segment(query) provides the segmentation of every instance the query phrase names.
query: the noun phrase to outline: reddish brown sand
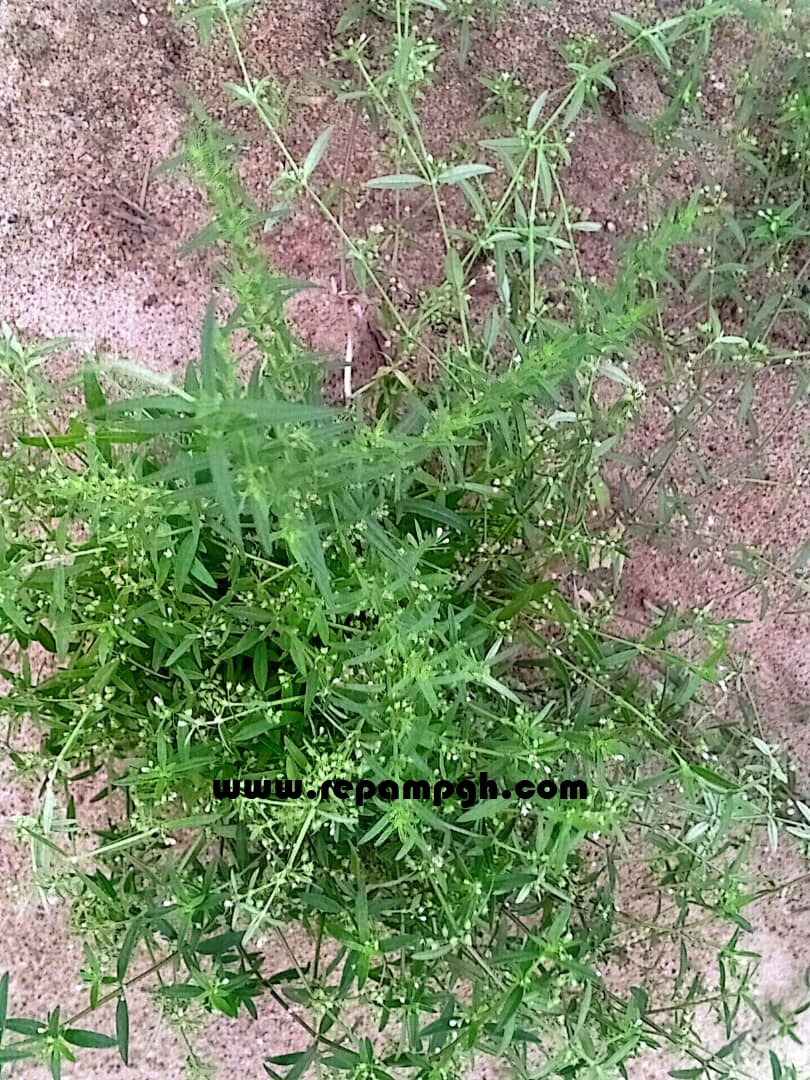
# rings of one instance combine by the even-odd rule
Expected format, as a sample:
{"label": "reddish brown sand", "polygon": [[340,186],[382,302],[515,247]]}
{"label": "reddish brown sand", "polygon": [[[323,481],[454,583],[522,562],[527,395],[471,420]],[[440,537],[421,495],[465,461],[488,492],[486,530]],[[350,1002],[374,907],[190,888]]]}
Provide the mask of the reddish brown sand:
{"label": "reddish brown sand", "polygon": [[[151,168],[178,151],[187,113],[177,84],[192,85],[217,116],[226,116],[216,88],[235,72],[223,46],[203,54],[188,31],[178,29],[160,4],[130,0],[0,0],[0,316],[28,335],[71,335],[80,346],[118,354],[161,370],[177,370],[194,351],[217,260],[211,252],[180,258],[178,247],[207,222],[204,199],[188,178],[176,173],[144,180]],[[806,540],[809,514],[807,401],[795,400],[796,378],[782,369],[758,376],[751,413],[760,436],[739,418],[739,378],[730,375],[707,394],[709,408],[658,475],[629,467],[610,476],[619,512],[651,519],[659,486],[694,497],[696,519],[688,528],[677,522],[631,540],[620,615],[629,629],[649,621],[651,605],[711,606],[717,617],[745,619],[733,638],[766,738],[780,745],[796,762],[800,788],[810,803],[810,757],[806,727],[810,697],[810,622],[807,615],[807,578],[790,567],[792,557]],[[81,944],[66,933],[63,908],[41,906],[31,886],[27,848],[15,842],[8,821],[35,806],[36,789],[15,779],[0,786],[0,873],[7,884],[0,900],[1,966],[11,969],[15,1011],[79,1010],[87,999],[75,976],[82,964]],[[338,5],[332,0],[284,0],[262,5],[250,25],[249,54],[256,71],[296,80],[293,150],[301,155],[328,123],[336,131],[326,168],[341,176],[351,118],[329,103],[304,76],[323,68]],[[584,236],[579,255],[584,273],[610,276],[617,244],[644,220],[635,186],[655,164],[648,145],[617,115],[586,123],[575,142],[566,179],[570,200],[610,229]],[[559,84],[563,71],[552,46],[575,32],[609,33],[608,12],[635,6],[612,0],[569,0],[509,15],[493,35],[474,41],[471,68],[478,72],[518,71],[532,92]],[[340,282],[341,262],[332,236],[311,209],[303,208],[268,242],[268,252],[279,269],[324,286],[291,304],[291,318],[305,341],[340,361],[346,348],[346,305],[330,294],[332,281]],[[798,1001],[806,964],[810,902],[800,885],[747,912],[756,928],[751,947],[764,955],[757,1000]],[[132,1067],[128,1072],[112,1053],[86,1053],[65,1076],[181,1080],[187,1049],[141,990],[132,991]],[[262,1076],[260,1059],[305,1045],[299,1029],[268,998],[258,1022],[210,1020],[191,1042],[227,1074]],[[482,90],[447,57],[436,74],[443,91],[425,102],[427,140],[438,148],[472,131]],[[645,356],[639,373],[651,389],[647,404],[626,448],[645,464],[666,439],[678,382],[663,385],[660,360]],[[722,128],[732,73],[745,61],[745,36],[725,31],[704,89],[705,113]],[[429,216],[412,224],[419,248],[394,269],[404,291],[437,282],[438,246]],[[260,197],[279,168],[274,150],[251,123],[244,181]],[[642,65],[629,72],[621,89],[626,111],[644,119],[661,98],[654,76]],[[366,126],[359,123],[346,177],[355,182],[388,170]],[[683,197],[700,177],[700,165],[678,160],[656,185],[657,201]],[[728,560],[735,547],[753,547],[764,557],[768,602]],[[350,230],[385,219],[388,198],[375,193],[345,211]],[[369,376],[380,359],[358,314],[358,380]],[[762,859],[775,881],[801,874],[801,861],[783,852]],[[654,1053],[629,1068],[633,1079],[662,1077],[674,1063]],[[635,956],[618,980],[629,986],[645,958]],[[27,1063],[10,1074],[37,1080],[46,1072]],[[788,1043],[792,1060],[810,1069],[806,1050]],[[760,1043],[767,1043],[773,1028],[752,1020]],[[103,1010],[93,1026],[110,1030],[112,1015]],[[70,371],[71,358],[51,369],[55,377]],[[712,465],[708,480],[696,467],[697,458]],[[640,497],[651,482],[655,490],[639,509]],[[245,113],[232,113],[231,124],[247,123]],[[496,1075],[478,1064],[472,1076]],[[660,0],[662,14],[679,5]],[[799,1029],[810,1035],[809,1012]]]}

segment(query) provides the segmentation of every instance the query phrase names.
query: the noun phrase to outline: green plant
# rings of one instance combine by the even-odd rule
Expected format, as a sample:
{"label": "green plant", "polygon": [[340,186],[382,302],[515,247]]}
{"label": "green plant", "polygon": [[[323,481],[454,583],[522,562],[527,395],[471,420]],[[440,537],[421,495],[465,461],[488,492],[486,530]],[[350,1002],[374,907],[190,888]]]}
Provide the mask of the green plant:
{"label": "green plant", "polygon": [[[285,140],[277,94],[248,72],[228,1],[196,13],[208,34],[220,18],[242,72],[230,96],[258,114],[285,163],[269,214],[251,201],[238,181],[236,146],[195,104],[196,121],[177,164],[191,169],[209,194],[214,220],[195,242],[219,244],[236,309],[224,320],[209,306],[199,352],[182,385],[131,365],[87,363],[81,376],[85,407],[63,430],[42,411],[41,350],[5,330],[2,374],[23,399],[14,450],[0,462],[6,497],[0,507],[0,629],[23,657],[1,672],[13,687],[5,708],[40,725],[43,740],[36,754],[10,749],[18,765],[44,777],[40,809],[18,829],[31,842],[40,888],[70,901],[74,927],[86,938],[90,1008],[117,1001],[116,1037],[73,1028],[77,1019],[7,1020],[0,1062],[39,1054],[57,1076],[73,1045],[129,1049],[128,987],[147,978],[188,1039],[191,1072],[206,1071],[191,1043],[197,1011],[256,1015],[263,994],[288,1010],[307,1038],[302,1050],[265,1061],[267,1075],[293,1080],[309,1072],[384,1079],[458,1077],[476,1056],[492,1056],[523,1077],[627,1075],[626,1064],[644,1046],[674,1047],[690,1060],[689,1077],[722,1073],[739,1040],[731,1031],[738,1007],[749,1000],[755,956],[738,946],[748,908],[762,893],[744,858],[762,830],[778,835],[786,778],[773,751],[740,725],[701,724],[703,697],[728,674],[724,625],[704,611],[665,611],[637,642],[610,632],[610,596],[582,607],[588,572],[621,570],[622,542],[600,522],[612,505],[600,468],[644,392],[627,370],[636,346],[657,329],[670,252],[696,233],[697,199],[629,246],[613,286],[585,281],[578,265],[577,236],[598,227],[571,211],[561,177],[569,135],[594,86],[627,51],[643,46],[660,57],[669,33],[698,34],[729,7],[711,3],[649,31],[624,21],[632,39],[608,59],[585,63],[565,91],[528,101],[515,135],[480,142],[482,161],[437,160],[427,148],[417,110],[438,46],[414,31],[415,3],[385,5],[394,32],[381,64],[361,34],[336,51],[337,90],[392,136],[394,172],[367,181],[371,190],[420,192],[432,208],[444,250],[444,280],[413,315],[403,314],[368,253],[321,193],[318,169],[330,146],[324,131],[299,162]],[[321,402],[321,372],[287,327],[283,301],[304,284],[276,276],[263,260],[254,229],[272,228],[300,197],[319,208],[384,314],[402,352],[364,391],[332,410]],[[469,808],[375,798],[362,805],[304,797],[215,799],[214,780],[275,776],[316,789],[331,778],[459,781],[485,772],[510,792],[521,778],[583,777],[591,794],[586,803],[483,801]],[[665,934],[678,943],[684,983],[696,910],[733,935],[718,951],[720,990],[695,977],[660,1018],[647,988],[616,989],[602,971],[630,929],[641,948]],[[621,851],[634,845],[661,900],[653,922],[620,906],[617,887]],[[693,1035],[690,1014],[708,999],[732,1042],[714,1054]],[[497,295],[482,333],[470,319],[470,278],[485,260]],[[86,783],[104,803],[109,825],[95,831],[78,818],[74,791]],[[547,262],[566,270],[563,311],[547,302],[541,274]],[[418,386],[403,363],[422,347],[433,354],[437,379]],[[36,644],[52,656],[52,670],[36,678],[25,658]],[[252,373],[238,379],[235,336],[251,341]],[[307,929],[312,951],[298,957],[288,940],[291,926]],[[708,323],[706,352],[733,344],[718,323]],[[467,216],[450,219],[444,193],[460,192]],[[606,379],[619,390],[613,405],[602,404],[595,387]],[[116,372],[151,392],[114,390]],[[291,961],[268,962],[271,939]]]}
{"label": "green plant", "polygon": [[598,107],[601,94],[606,90],[616,93],[616,85],[610,76],[611,64],[600,56],[600,45],[598,39],[592,35],[569,38],[558,46],[558,50],[567,67],[584,86],[584,104],[593,107]]}
{"label": "green plant", "polygon": [[482,107],[482,127],[498,127],[505,126],[510,129],[521,124],[529,109],[531,100],[519,77],[509,72],[502,72],[495,76],[480,76],[479,81],[488,94]]}

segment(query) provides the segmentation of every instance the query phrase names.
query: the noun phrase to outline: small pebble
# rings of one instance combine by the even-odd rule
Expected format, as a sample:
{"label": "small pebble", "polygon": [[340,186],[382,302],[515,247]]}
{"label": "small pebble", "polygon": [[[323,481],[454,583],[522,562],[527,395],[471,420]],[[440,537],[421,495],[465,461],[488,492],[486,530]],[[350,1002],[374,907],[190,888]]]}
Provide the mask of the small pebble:
{"label": "small pebble", "polygon": [[146,27],[149,21],[147,15],[143,12],[141,12],[138,17],[138,21],[142,27]]}

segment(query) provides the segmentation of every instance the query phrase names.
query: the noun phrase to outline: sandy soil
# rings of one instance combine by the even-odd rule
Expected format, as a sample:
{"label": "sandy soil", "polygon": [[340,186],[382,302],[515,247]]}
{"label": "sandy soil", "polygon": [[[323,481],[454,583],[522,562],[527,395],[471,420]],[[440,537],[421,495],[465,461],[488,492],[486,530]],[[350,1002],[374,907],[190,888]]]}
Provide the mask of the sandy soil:
{"label": "sandy soil", "polygon": [[[203,196],[182,173],[151,176],[152,168],[178,151],[187,118],[180,85],[192,86],[218,117],[227,115],[216,88],[235,73],[221,45],[204,54],[157,2],[133,0],[0,0],[0,316],[27,334],[72,336],[80,347],[121,354],[160,370],[177,369],[194,351],[215,268],[215,252],[181,257],[178,248],[207,222]],[[734,373],[704,392],[708,407],[665,459],[679,387],[664,383],[659,358],[644,357],[640,373],[651,390],[647,406],[625,449],[636,460],[611,477],[618,506],[648,524],[632,538],[620,613],[630,627],[649,620],[649,604],[711,605],[718,617],[744,619],[733,639],[767,738],[783,747],[796,763],[799,786],[810,803],[810,747],[806,725],[810,700],[810,638],[806,577],[793,564],[810,519],[807,407],[789,370],[772,370],[756,377],[749,419],[740,418],[740,377]],[[295,81],[293,148],[302,154],[328,123],[336,128],[327,168],[352,183],[387,170],[370,131],[361,123],[350,137],[351,115],[326,102],[315,81],[329,54],[338,4],[332,0],[282,0],[262,7],[250,26],[249,53],[257,70]],[[66,933],[64,911],[40,905],[29,883],[28,853],[5,826],[0,836],[0,872],[7,885],[0,906],[3,963],[12,973],[15,1010],[83,1007],[86,993],[71,981],[82,964],[80,943]],[[612,229],[585,235],[579,255],[584,273],[610,277],[618,244],[638,227],[647,211],[636,186],[657,164],[649,146],[619,115],[587,123],[574,144],[566,181],[571,200]],[[510,14],[490,38],[474,40],[470,68],[480,73],[519,71],[533,93],[560,83],[562,68],[553,46],[573,32],[611,34],[608,12],[635,6],[613,0],[568,0]],[[280,271],[312,280],[324,288],[297,298],[290,315],[308,344],[340,359],[346,340],[346,305],[329,293],[341,274],[340,251],[314,213],[305,207],[268,241],[268,254]],[[795,1001],[801,990],[810,923],[804,885],[756,909],[753,948],[764,955],[758,998]],[[187,1049],[141,991],[132,1000],[133,1067],[127,1071],[112,1053],[85,1054],[71,1076],[181,1080]],[[208,1020],[193,1045],[227,1071],[258,1077],[262,1053],[284,1053],[304,1044],[298,1032],[269,998],[258,1023]],[[437,147],[473,131],[483,91],[447,56],[438,74],[443,93],[425,104],[426,131]],[[413,224],[413,247],[391,274],[405,291],[438,281],[438,248],[429,215]],[[704,88],[706,115],[723,119],[734,69],[744,60],[745,41],[731,35]],[[274,149],[249,123],[244,182],[261,198],[279,167]],[[627,110],[643,120],[661,96],[653,74],[643,66],[629,72],[622,92]],[[706,163],[674,160],[656,186],[656,198],[666,202],[691,190]],[[657,491],[695,498],[695,521],[654,522]],[[31,810],[36,790],[7,780],[0,788],[0,821]],[[728,558],[755,548],[765,560],[767,599]],[[347,225],[367,227],[388,213],[383,196],[371,194],[347,210]],[[663,1076],[672,1065],[654,1056],[631,1067],[633,1080]],[[381,359],[375,339],[365,336],[357,377],[369,376]],[[799,874],[795,857],[781,851],[767,867],[778,880]],[[28,1065],[12,1074],[38,1080],[45,1072]],[[810,1070],[810,1056],[794,1045],[793,1058]],[[678,5],[660,0],[659,9],[667,15]],[[663,446],[657,469],[645,468]],[[696,463],[711,462],[708,476]]]}

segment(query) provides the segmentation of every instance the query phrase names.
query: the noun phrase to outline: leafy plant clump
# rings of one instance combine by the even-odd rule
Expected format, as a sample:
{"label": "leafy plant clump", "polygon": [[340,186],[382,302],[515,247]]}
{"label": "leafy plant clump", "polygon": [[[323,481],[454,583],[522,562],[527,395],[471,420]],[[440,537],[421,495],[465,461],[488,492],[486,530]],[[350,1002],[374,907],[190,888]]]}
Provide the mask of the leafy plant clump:
{"label": "leafy plant clump", "polygon": [[[204,1069],[190,1042],[199,1011],[254,1015],[269,995],[302,1025],[301,1050],[264,1061],[270,1077],[454,1078],[488,1055],[521,1076],[617,1076],[644,1046],[678,1048],[696,1078],[721,1065],[732,1051],[708,1051],[692,1032],[693,1007],[707,995],[702,976],[690,977],[686,935],[671,1014],[651,1007],[656,988],[621,988],[607,976],[623,932],[637,923],[619,901],[622,867],[633,850],[679,929],[708,912],[723,930],[724,994],[715,1003],[731,1040],[730,994],[747,1001],[746,908],[758,895],[743,858],[762,828],[776,829],[775,800],[785,776],[770,750],[741,729],[700,725],[701,693],[724,674],[724,629],[703,612],[668,613],[638,642],[609,632],[610,588],[623,556],[600,466],[642,395],[625,364],[653,324],[659,299],[646,274],[689,236],[699,215],[693,204],[631,247],[613,287],[598,287],[577,273],[575,234],[597,227],[570,214],[560,180],[566,135],[612,65],[583,63],[566,93],[534,100],[515,135],[481,143],[492,162],[433,161],[421,138],[414,96],[424,78],[415,3],[395,4],[392,73],[377,73],[355,39],[338,55],[343,92],[387,125],[397,172],[370,180],[371,190],[420,188],[434,201],[446,249],[446,344],[429,337],[424,311],[404,317],[316,184],[327,132],[299,164],[287,149],[267,84],[250,79],[227,2],[216,5],[245,77],[231,93],[260,116],[286,162],[266,222],[276,224],[299,196],[320,207],[379,300],[391,337],[431,352],[439,375],[419,386],[393,362],[341,409],[323,404],[322,371],[286,326],[283,303],[301,285],[272,273],[254,239],[257,210],[239,184],[233,146],[200,109],[182,159],[208,190],[215,218],[202,239],[219,243],[233,306],[222,316],[212,303],[183,384],[119,363],[117,381],[89,362],[81,373],[84,406],[61,428],[38,375],[45,352],[4,330],[0,370],[18,391],[14,447],[1,460],[0,629],[23,658],[1,672],[11,685],[6,711],[42,730],[39,750],[10,750],[18,769],[43,783],[38,815],[22,821],[42,890],[69,899],[74,927],[86,939],[89,1009],[115,1001],[115,1035],[77,1028],[77,1019],[7,1017],[7,980],[0,982],[0,1063],[35,1055],[48,1061],[55,1076],[76,1047],[114,1047],[129,1060],[128,987],[147,979],[188,1040],[190,1070]],[[587,800],[440,802],[375,798],[215,798],[214,780],[281,778],[314,790],[332,779],[455,782],[485,773],[505,792],[522,780],[585,780]],[[483,328],[470,315],[470,276],[488,258],[498,300]],[[539,268],[551,262],[571,274],[562,315],[543,301]],[[711,3],[665,25],[670,33],[701,38],[726,7]],[[472,214],[462,231],[443,216],[443,191],[459,189]],[[661,57],[666,32],[631,25],[631,43]],[[703,644],[705,661],[680,660],[670,643],[677,632]],[[595,391],[607,379],[620,389],[609,407]],[[254,358],[249,377],[238,376],[245,339]],[[660,904],[647,933],[667,932]],[[89,792],[105,820],[78,808]],[[35,675],[30,658],[45,650],[49,664]],[[120,376],[151,388],[124,392]]]}

